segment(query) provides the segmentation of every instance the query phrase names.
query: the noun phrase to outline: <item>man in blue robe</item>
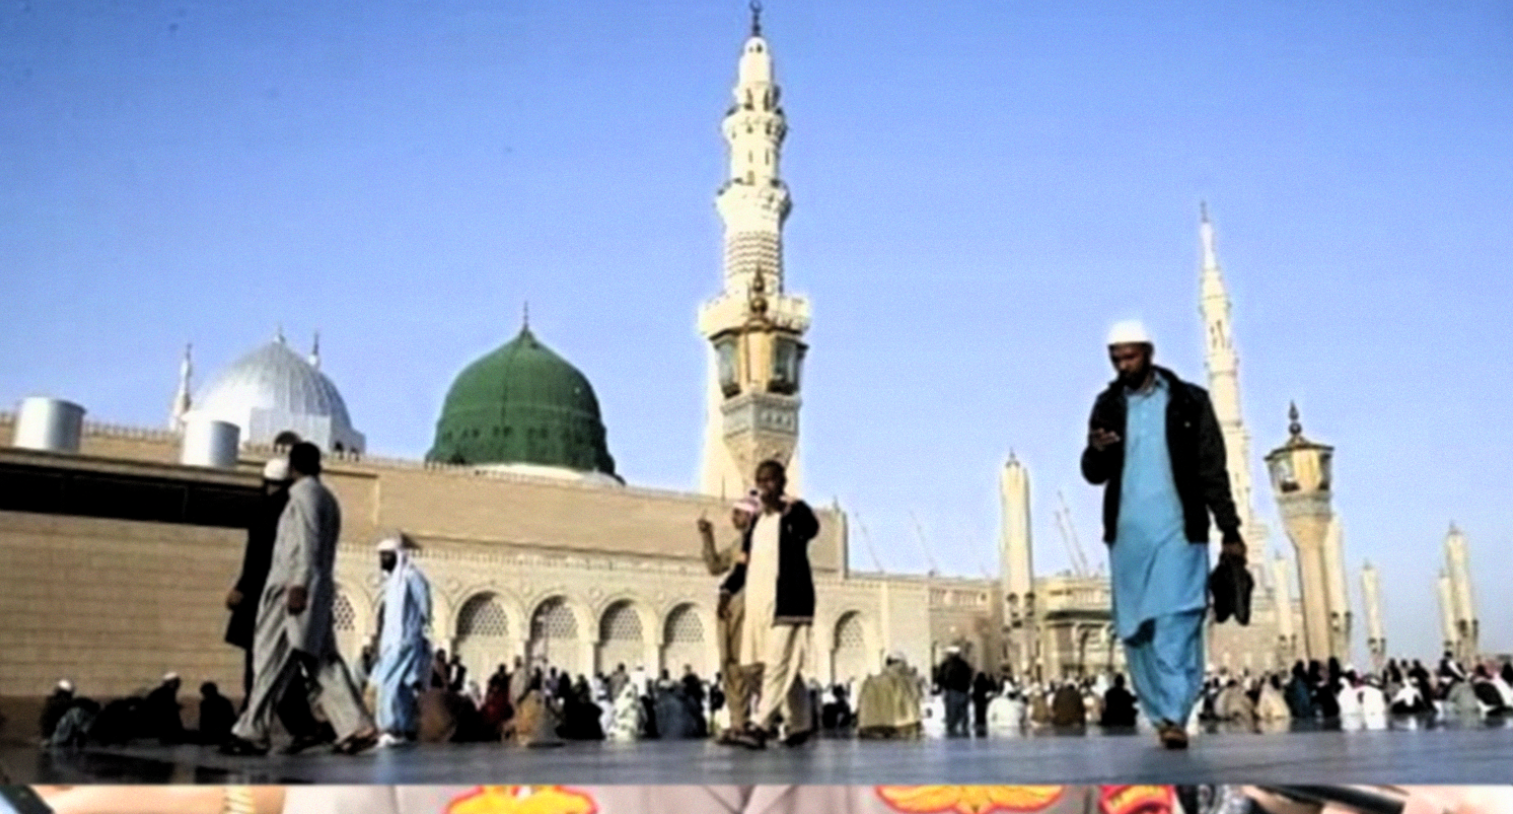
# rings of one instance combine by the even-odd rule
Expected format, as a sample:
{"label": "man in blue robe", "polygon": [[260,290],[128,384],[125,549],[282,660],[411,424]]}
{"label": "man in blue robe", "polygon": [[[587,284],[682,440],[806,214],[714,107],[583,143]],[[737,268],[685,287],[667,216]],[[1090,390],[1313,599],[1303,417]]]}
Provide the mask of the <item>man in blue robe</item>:
{"label": "man in blue robe", "polygon": [[379,654],[371,676],[378,689],[376,717],[383,734],[379,745],[388,746],[416,739],[419,730],[418,693],[423,690],[432,665],[431,648],[425,637],[425,630],[431,619],[432,605],[428,580],[412,561],[416,547],[411,538],[399,532],[385,536],[378,546],[381,568],[386,574],[383,597],[379,612]]}
{"label": "man in blue robe", "polygon": [[1104,539],[1110,550],[1115,632],[1125,644],[1129,671],[1138,697],[1165,747],[1179,749],[1187,747],[1186,723],[1201,692],[1204,676],[1203,638],[1207,604],[1209,515],[1222,533],[1222,556],[1243,566],[1246,553],[1230,488],[1223,435],[1206,391],[1153,364],[1154,344],[1140,323],[1121,323],[1111,332],[1107,347],[1118,377],[1096,400],[1090,423],[1089,441],[1080,465],[1089,483],[1106,486],[1103,505]]}

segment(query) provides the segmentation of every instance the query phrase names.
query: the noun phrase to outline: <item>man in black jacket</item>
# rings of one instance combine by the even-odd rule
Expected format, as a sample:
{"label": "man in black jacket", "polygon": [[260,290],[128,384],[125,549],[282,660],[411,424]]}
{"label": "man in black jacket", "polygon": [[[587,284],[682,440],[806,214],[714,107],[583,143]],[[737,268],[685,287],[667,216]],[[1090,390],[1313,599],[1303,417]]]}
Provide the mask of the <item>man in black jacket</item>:
{"label": "man in black jacket", "polygon": [[1104,540],[1110,547],[1113,616],[1117,635],[1123,640],[1136,693],[1167,748],[1179,749],[1187,746],[1186,723],[1202,689],[1204,624],[1207,608],[1209,513],[1222,533],[1224,559],[1242,566],[1246,553],[1230,488],[1224,439],[1207,392],[1153,363],[1154,344],[1140,323],[1120,323],[1110,334],[1107,348],[1118,378],[1097,398],[1091,415],[1088,445],[1080,463],[1088,482],[1105,486],[1103,505]]}
{"label": "man in black jacket", "polygon": [[[244,710],[253,685],[253,642],[259,608],[271,565],[278,521],[288,501],[289,488],[292,482],[287,459],[281,457],[268,460],[263,473],[263,500],[249,526],[241,573],[235,585],[228,594],[226,604],[231,613],[224,641],[245,650],[243,706]],[[309,706],[305,683],[302,677],[292,684],[278,704],[277,715],[295,740],[286,751],[292,754],[327,741]]]}
{"label": "man in black jacket", "polygon": [[[745,745],[760,748],[773,734],[776,717],[781,706],[789,732],[785,743],[792,746],[804,742],[812,732],[812,713],[808,708],[808,694],[801,679],[807,662],[815,605],[815,590],[807,547],[819,532],[818,518],[805,502],[786,497],[786,471],[780,461],[766,460],[757,467],[755,482],[761,509],[743,536],[744,569],[742,573],[745,613],[741,634],[740,662],[760,671],[758,701],[747,732],[738,739]],[[797,703],[787,701],[791,693]]]}

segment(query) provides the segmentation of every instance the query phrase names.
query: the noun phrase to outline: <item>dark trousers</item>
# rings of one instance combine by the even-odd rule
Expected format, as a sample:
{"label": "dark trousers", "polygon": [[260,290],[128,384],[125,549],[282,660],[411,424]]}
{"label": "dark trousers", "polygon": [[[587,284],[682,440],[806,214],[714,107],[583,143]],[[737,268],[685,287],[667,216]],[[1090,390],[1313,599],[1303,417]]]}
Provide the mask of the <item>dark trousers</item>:
{"label": "dark trousers", "polygon": [[947,734],[952,735],[960,734],[965,735],[969,734],[968,714],[970,699],[968,693],[957,690],[945,690]]}

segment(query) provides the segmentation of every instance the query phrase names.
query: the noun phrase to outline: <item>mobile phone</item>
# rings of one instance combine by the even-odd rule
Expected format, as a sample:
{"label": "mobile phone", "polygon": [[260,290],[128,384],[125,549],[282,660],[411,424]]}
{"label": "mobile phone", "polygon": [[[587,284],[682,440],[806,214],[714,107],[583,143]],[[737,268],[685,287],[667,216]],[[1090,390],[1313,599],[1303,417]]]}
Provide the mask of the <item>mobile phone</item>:
{"label": "mobile phone", "polygon": [[1362,786],[1338,785],[1334,786],[1259,786],[1265,791],[1303,803],[1349,809],[1366,814],[1402,814],[1407,802],[1407,794],[1394,786]]}
{"label": "mobile phone", "polygon": [[0,814],[53,814],[53,809],[45,803],[30,786],[16,785],[5,785],[0,787]]}

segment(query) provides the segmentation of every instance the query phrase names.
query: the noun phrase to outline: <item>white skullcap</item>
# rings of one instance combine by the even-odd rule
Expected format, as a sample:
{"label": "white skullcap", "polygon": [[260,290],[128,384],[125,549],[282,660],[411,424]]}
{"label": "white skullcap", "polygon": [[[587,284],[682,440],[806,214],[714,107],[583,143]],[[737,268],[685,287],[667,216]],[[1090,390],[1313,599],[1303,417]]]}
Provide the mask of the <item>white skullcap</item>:
{"label": "white skullcap", "polygon": [[902,650],[895,650],[890,653],[888,657],[890,661],[903,662],[907,660]]}
{"label": "white skullcap", "polygon": [[164,675],[163,680],[164,683],[179,680],[179,675],[175,672],[170,671]]}
{"label": "white skullcap", "polygon": [[954,645],[947,647],[946,652],[949,654],[959,654],[961,651],[961,647]]}
{"label": "white skullcap", "polygon": [[61,679],[55,688],[64,692],[73,693],[75,688],[72,682],[67,679]]}
{"label": "white skullcap", "polygon": [[1135,320],[1127,320],[1115,324],[1110,330],[1107,343],[1110,347],[1122,344],[1147,344],[1154,345],[1153,339],[1142,322]]}
{"label": "white skullcap", "polygon": [[268,460],[262,472],[264,481],[271,481],[275,482],[289,480],[289,468],[288,459],[281,457]]}
{"label": "white skullcap", "polygon": [[384,535],[377,546],[377,551],[382,552],[396,552],[402,549],[413,549],[415,546],[414,542],[408,536],[401,532],[396,531]]}

